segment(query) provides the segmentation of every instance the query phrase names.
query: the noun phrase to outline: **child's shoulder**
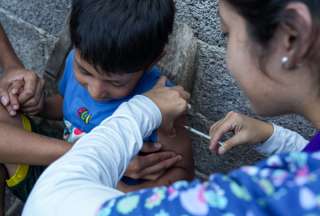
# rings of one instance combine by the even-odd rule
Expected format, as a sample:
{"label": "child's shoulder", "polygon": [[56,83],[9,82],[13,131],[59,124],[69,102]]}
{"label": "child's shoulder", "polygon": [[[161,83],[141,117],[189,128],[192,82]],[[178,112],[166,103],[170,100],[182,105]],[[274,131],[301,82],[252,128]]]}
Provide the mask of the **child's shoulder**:
{"label": "child's shoulder", "polygon": [[134,94],[140,94],[145,92],[153,88],[159,79],[160,77],[160,72],[159,68],[155,67],[151,68],[153,69],[144,72],[144,74],[138,83],[135,89]]}
{"label": "child's shoulder", "polygon": [[[138,84],[135,90],[135,94],[139,94],[144,93],[152,89],[156,84],[160,78],[161,77],[161,73],[160,69],[156,66],[145,72],[142,78]],[[167,80],[166,85],[167,86],[172,86],[174,85],[171,81]]]}
{"label": "child's shoulder", "polygon": [[73,64],[75,55],[75,51],[73,50],[71,50],[67,57],[65,61],[65,64],[64,71],[61,77],[60,76],[58,87],[59,85],[59,91],[62,96],[64,96],[65,92],[66,91],[67,91],[68,86],[71,86],[76,85],[76,82],[73,71]]}
{"label": "child's shoulder", "polygon": [[146,82],[155,81],[157,82],[161,75],[160,69],[156,66],[155,66],[150,69],[151,70],[146,71],[144,75],[145,79]]}

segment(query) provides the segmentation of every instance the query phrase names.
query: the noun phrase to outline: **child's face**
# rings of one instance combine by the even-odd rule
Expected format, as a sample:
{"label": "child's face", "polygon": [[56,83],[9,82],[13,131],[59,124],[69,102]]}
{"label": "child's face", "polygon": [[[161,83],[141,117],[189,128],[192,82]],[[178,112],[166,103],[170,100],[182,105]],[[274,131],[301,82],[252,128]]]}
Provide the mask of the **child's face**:
{"label": "child's face", "polygon": [[82,59],[78,50],[76,50],[74,65],[75,76],[81,85],[87,89],[90,94],[92,98],[98,101],[106,101],[115,99],[119,99],[125,97],[129,95],[135,87],[137,83],[140,79],[144,72],[145,71],[139,71],[134,73],[126,74],[106,74],[98,73],[98,71],[86,61]]}

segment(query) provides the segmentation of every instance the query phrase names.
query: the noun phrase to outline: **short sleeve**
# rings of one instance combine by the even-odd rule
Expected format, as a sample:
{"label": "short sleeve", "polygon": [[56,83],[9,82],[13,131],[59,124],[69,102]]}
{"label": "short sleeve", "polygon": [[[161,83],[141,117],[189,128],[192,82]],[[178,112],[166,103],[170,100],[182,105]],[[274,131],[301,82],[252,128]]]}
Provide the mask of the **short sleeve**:
{"label": "short sleeve", "polygon": [[65,67],[63,74],[60,79],[58,84],[58,88],[60,95],[64,97],[68,81],[73,69],[74,49],[68,55],[66,60]]}

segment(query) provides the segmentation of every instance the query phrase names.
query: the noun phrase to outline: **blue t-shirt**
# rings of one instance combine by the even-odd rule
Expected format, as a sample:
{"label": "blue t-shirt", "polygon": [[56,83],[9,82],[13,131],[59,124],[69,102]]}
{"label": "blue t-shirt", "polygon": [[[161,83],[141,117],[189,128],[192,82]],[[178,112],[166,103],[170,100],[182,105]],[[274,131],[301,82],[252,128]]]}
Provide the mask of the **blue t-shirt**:
{"label": "blue t-shirt", "polygon": [[[73,66],[75,52],[71,51],[68,56],[66,62],[64,73],[59,83],[59,88],[60,94],[64,97],[63,106],[63,110],[64,120],[66,124],[67,132],[67,137],[74,136],[80,136],[91,131],[95,127],[100,124],[103,120],[112,115],[114,111],[118,108],[121,103],[126,102],[131,99],[134,95],[143,94],[154,87],[161,75],[159,70],[157,67],[153,67],[150,71],[145,72],[130,95],[124,98],[108,101],[107,102],[97,101],[92,98],[86,88],[81,85],[76,78],[74,73]],[[156,142],[157,138],[156,131],[154,131],[152,135],[144,141]],[[71,141],[66,138],[67,141],[73,142],[76,140],[72,139]]]}

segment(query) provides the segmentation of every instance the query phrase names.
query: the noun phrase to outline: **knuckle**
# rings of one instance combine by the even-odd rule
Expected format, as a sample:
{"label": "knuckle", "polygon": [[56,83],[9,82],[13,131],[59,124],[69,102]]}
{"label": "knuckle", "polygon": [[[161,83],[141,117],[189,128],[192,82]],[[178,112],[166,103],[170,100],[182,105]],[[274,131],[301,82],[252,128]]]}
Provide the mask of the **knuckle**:
{"label": "knuckle", "polygon": [[132,171],[135,173],[140,171],[140,166],[141,168],[140,162],[136,161],[132,166]]}
{"label": "knuckle", "polygon": [[227,113],[227,117],[231,117],[235,115],[237,113],[233,111],[231,111]]}
{"label": "knuckle", "polygon": [[28,104],[30,107],[37,106],[38,105],[37,101],[33,98],[28,102]]}
{"label": "knuckle", "polygon": [[133,173],[132,176],[133,179],[140,179],[142,176],[138,173]]}
{"label": "knuckle", "polygon": [[232,111],[228,113],[227,116],[228,117],[232,119],[237,120],[241,118],[241,114],[240,114],[236,112]]}
{"label": "knuckle", "polygon": [[173,91],[172,94],[173,97],[179,97],[180,95],[178,91]]}
{"label": "knuckle", "polygon": [[138,170],[137,165],[133,164],[135,165],[132,165],[130,169],[132,172],[136,172]]}
{"label": "knuckle", "polygon": [[36,77],[36,74],[31,71],[27,70],[26,73],[25,72],[27,78],[32,79],[30,80],[36,79],[37,75]]}

